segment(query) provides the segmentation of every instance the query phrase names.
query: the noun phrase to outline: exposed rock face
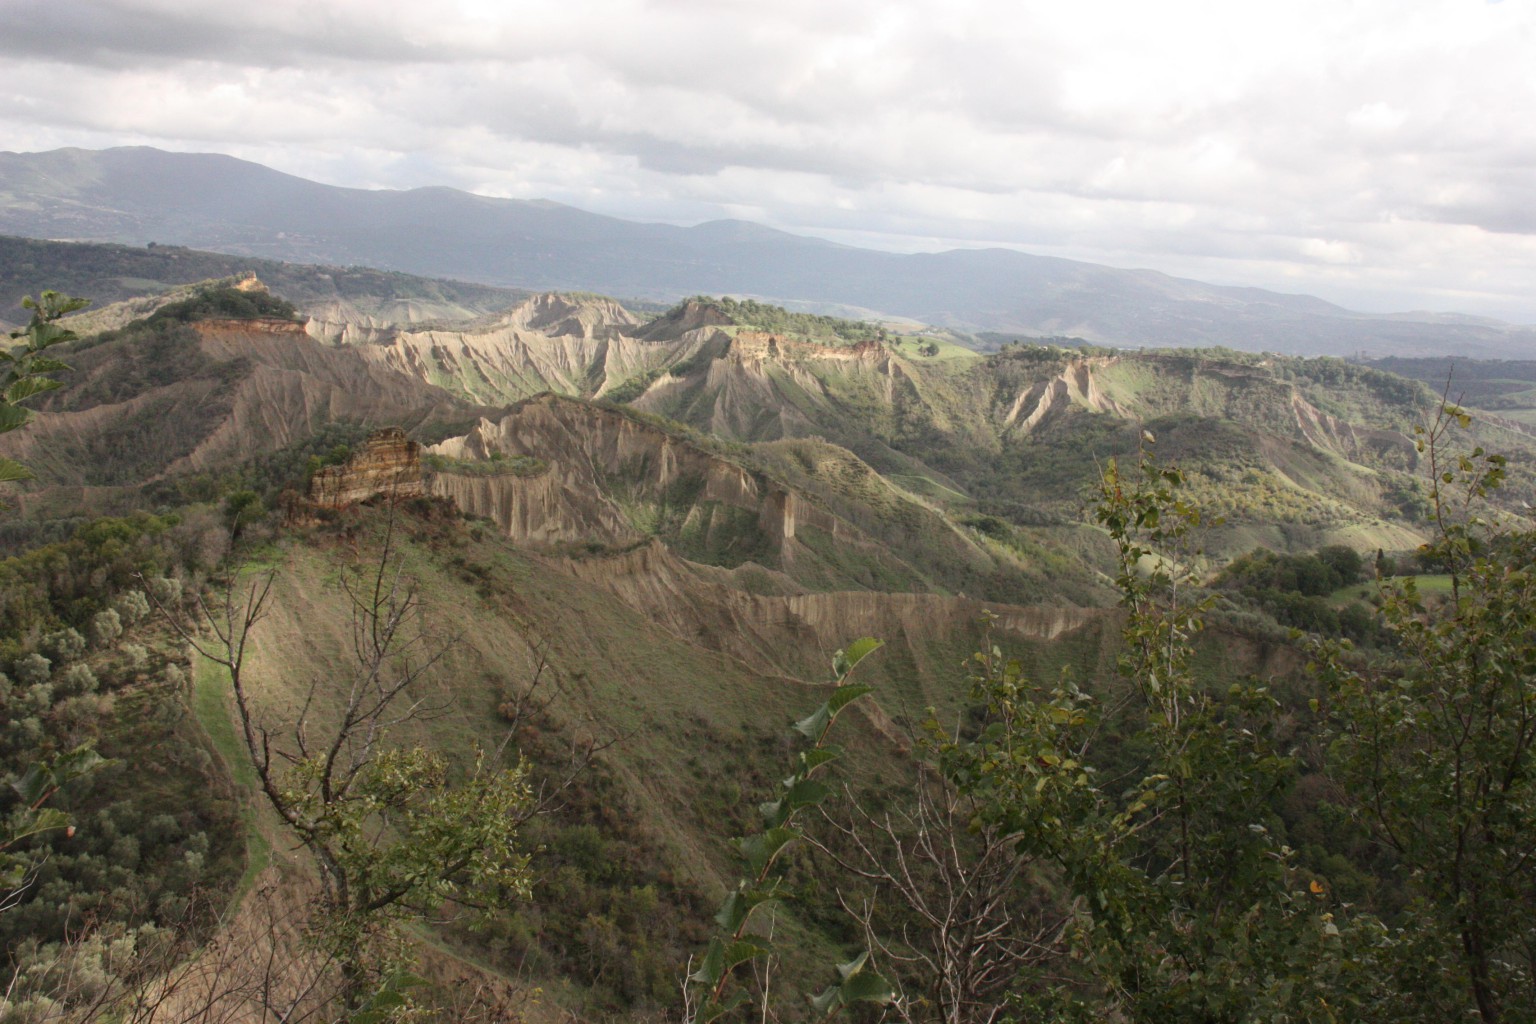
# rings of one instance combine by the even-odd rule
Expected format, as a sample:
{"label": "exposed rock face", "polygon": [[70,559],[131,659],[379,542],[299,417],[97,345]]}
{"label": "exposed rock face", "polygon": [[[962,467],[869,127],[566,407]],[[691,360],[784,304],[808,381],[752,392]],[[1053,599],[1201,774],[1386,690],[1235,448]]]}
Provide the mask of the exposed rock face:
{"label": "exposed rock face", "polygon": [[759,476],[617,412],[547,394],[520,404],[498,420],[483,419],[468,435],[435,445],[434,451],[458,459],[485,460],[494,453],[541,458],[550,464],[550,471],[531,477],[480,477],[441,473],[433,478],[433,492],[453,499],[466,513],[493,518],[518,542],[544,546],[594,541],[612,545],[632,544],[645,538],[613,491],[622,491],[630,503],[665,501],[679,490],[687,489],[692,503],[730,506],[750,512],[760,529],[776,545],[793,536],[797,518],[806,518],[836,536],[847,528],[821,509],[797,506],[793,496]]}
{"label": "exposed rock face", "polygon": [[424,494],[419,444],[407,438],[403,430],[392,427],[373,432],[362,447],[342,465],[323,468],[311,479],[309,498],[315,505],[327,508],[341,508],[381,496],[400,498]]}
{"label": "exposed rock face", "polygon": [[574,336],[589,338],[615,334],[617,328],[631,328],[640,324],[639,319],[612,299],[599,297],[579,298],[552,293],[546,293],[533,297],[510,312],[505,321],[508,326],[539,332],[551,337]]}
{"label": "exposed rock face", "polygon": [[161,372],[146,375],[129,369],[145,358],[138,330],[71,354],[70,386],[43,398],[28,429],[0,435],[0,452],[36,467],[40,478],[31,489],[52,507],[73,508],[78,492],[53,494],[56,488],[136,486],[171,475],[213,471],[308,440],[326,423],[340,421],[375,428],[394,424],[411,431],[427,423],[463,422],[483,411],[432,385],[394,372],[363,357],[358,350],[320,344],[305,334],[302,325],[286,320],[225,320],[192,324],[199,339]]}
{"label": "exposed rock face", "polygon": [[1105,367],[1115,364],[1116,358],[1072,360],[1061,373],[1049,379],[1036,382],[1020,393],[1003,416],[1002,426],[1022,434],[1030,434],[1053,414],[1070,405],[1075,405],[1092,412],[1111,413],[1120,416],[1130,415],[1125,408],[1101,392],[1095,371],[1096,367]]}
{"label": "exposed rock face", "polygon": [[638,544],[657,534],[715,565],[736,566],[749,561],[801,580],[814,579],[831,586],[843,572],[828,562],[863,562],[873,574],[868,581],[843,577],[843,586],[873,585],[876,578],[922,588],[922,574],[865,529],[838,515],[816,498],[617,411],[551,394],[521,402],[496,419],[482,419],[469,434],[433,446],[435,454],[474,463],[501,456],[538,458],[548,469],[532,475],[500,475],[441,471],[430,476],[429,491],[452,501],[466,514],[491,518],[517,543],[548,549],[595,544],[611,548]]}
{"label": "exposed rock face", "polygon": [[643,328],[636,336],[644,339],[671,338],[704,328],[728,326],[731,322],[730,318],[715,306],[697,301],[689,301],[681,307],[659,318]]}
{"label": "exposed rock face", "polygon": [[731,354],[743,360],[828,360],[834,362],[866,362],[881,370],[887,369],[891,356],[885,346],[876,341],[865,341],[850,345],[827,345],[803,341],[771,333],[742,330],[735,336],[730,347]]}
{"label": "exposed rock face", "polygon": [[204,338],[235,334],[252,333],[301,336],[306,336],[305,323],[280,317],[257,317],[253,318],[212,318],[196,321],[191,325]]}
{"label": "exposed rock face", "polygon": [[632,380],[654,380],[669,365],[693,359],[709,344],[719,349],[728,339],[713,329],[671,335],[653,342],[634,335],[638,319],[611,300],[550,295],[536,296],[492,322],[464,329],[418,328],[380,329],[374,326],[340,333],[332,324],[323,331],[326,338],[355,342],[358,354],[388,371],[447,387],[476,402],[497,406],[518,401],[549,391],[574,396],[599,396]]}

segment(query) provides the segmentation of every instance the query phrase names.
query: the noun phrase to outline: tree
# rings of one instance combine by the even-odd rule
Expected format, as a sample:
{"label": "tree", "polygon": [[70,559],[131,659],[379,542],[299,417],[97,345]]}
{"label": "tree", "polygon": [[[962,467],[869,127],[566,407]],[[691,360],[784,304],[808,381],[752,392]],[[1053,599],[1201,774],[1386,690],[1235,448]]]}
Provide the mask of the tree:
{"label": "tree", "polygon": [[[8,781],[19,802],[0,826],[0,911],[11,905],[30,879],[32,862],[17,849],[26,839],[48,832],[71,828],[67,814],[45,805],[68,783],[96,769],[103,761],[88,745],[33,764],[21,776]],[[10,338],[21,343],[0,352],[0,433],[8,433],[26,425],[31,415],[23,403],[37,395],[63,386],[60,381],[48,375],[69,370],[68,365],[43,353],[51,347],[75,339],[75,334],[57,324],[62,317],[87,305],[89,300],[68,297],[45,290],[37,301],[26,297],[22,306],[33,311],[27,328],[10,333]],[[31,478],[31,472],[19,462],[0,456],[0,482],[8,483]],[[42,662],[42,678],[37,683],[46,683],[49,662],[34,653],[22,662],[30,667]]]}
{"label": "tree", "polygon": [[259,521],[266,511],[258,494],[254,490],[242,489],[232,493],[225,499],[223,512],[225,522],[230,532],[231,544],[238,542],[246,526]]}
{"label": "tree", "polygon": [[[64,362],[45,354],[49,348],[76,339],[74,332],[60,326],[57,322],[68,314],[86,306],[89,300],[64,296],[54,291],[43,291],[38,299],[25,298],[22,306],[33,311],[27,328],[10,333],[10,339],[21,342],[0,353],[0,434],[20,429],[30,420],[30,411],[22,404],[39,394],[62,387],[62,382],[49,375],[71,369]],[[0,458],[0,482],[12,482],[31,478],[32,474],[24,465],[7,458]]]}
{"label": "tree", "polygon": [[326,683],[341,696],[340,707],[323,715],[316,707],[314,684],[296,717],[279,726],[254,698],[248,667],[249,644],[269,609],[276,575],[235,573],[215,606],[199,598],[199,623],[174,622],[184,638],[202,655],[228,672],[241,736],[261,789],[271,807],[314,860],[320,883],[319,910],[311,932],[342,970],[347,1004],[356,1010],[401,966],[399,922],[452,900],[472,908],[491,908],[528,895],[528,860],[517,844],[518,829],[532,810],[523,767],[498,768],[506,747],[479,754],[461,777],[443,754],[423,748],[391,746],[390,731],[429,712],[419,685],[444,655],[448,645],[421,626],[419,592],[394,549],[395,518],[389,515],[376,559],[342,568],[339,585],[350,608],[354,667],[350,679]]}
{"label": "tree", "polygon": [[[863,659],[882,645],[877,639],[864,638],[837,652],[833,661],[834,689],[826,701],[793,728],[809,745],[797,754],[793,768],[776,799],[760,804],[764,830],[733,842],[746,873],[732,886],[714,919],[719,930],[684,981],[685,1024],[710,1024],[751,1005],[765,1021],[773,1017],[771,974],[778,957],[772,941],[774,909],[792,894],[784,879],[786,852],[805,836],[794,824],[802,811],[821,805],[831,791],[817,776],[844,751],[827,740],[839,715],[852,703],[872,692],[872,686],[847,682],[849,675]],[[867,951],[837,966],[838,980],[811,999],[813,1008],[823,1017],[859,1003],[888,1004],[894,995],[889,981],[874,969]]]}
{"label": "tree", "polygon": [[1037,986],[1042,972],[1065,955],[1065,927],[1072,916],[1037,883],[1038,856],[1020,845],[1019,836],[983,816],[984,806],[962,787],[963,773],[950,770],[949,755],[960,747],[964,716],[947,732],[930,712],[917,748],[909,799],[875,812],[845,786],[847,817],[823,812],[835,844],[811,838],[811,842],[856,881],[838,888],[839,902],[861,927],[867,944],[901,989],[890,1011],[906,1024],[993,1024],[1004,1017],[1018,998]]}
{"label": "tree", "polygon": [[[1018,663],[992,648],[975,656],[976,690],[987,715],[978,737],[945,748],[944,768],[981,807],[979,819],[1016,837],[1017,849],[1050,866],[1073,912],[1068,932],[1087,975],[1031,999],[1027,1005],[1042,1019],[1109,1019],[1143,1021],[1333,1020],[1352,996],[1339,980],[1340,927],[1295,870],[1292,852],[1276,837],[1273,800],[1291,781],[1295,765],[1273,738],[1279,704],[1265,686],[1249,682],[1203,687],[1192,670],[1194,645],[1208,602],[1194,586],[1192,546],[1203,519],[1181,493],[1183,475],[1175,468],[1159,466],[1145,449],[1137,474],[1122,474],[1113,461],[1104,468],[1096,514],[1119,553],[1116,580],[1127,615],[1119,667],[1130,687],[1120,695],[1086,693],[1067,679],[1048,689],[1030,685]],[[1117,734],[1119,748],[1099,749],[1106,737]]]}
{"label": "tree", "polygon": [[1382,657],[1368,664],[1337,643],[1319,645],[1314,664],[1327,689],[1333,736],[1329,766],[1342,792],[1393,862],[1412,899],[1402,924],[1381,956],[1392,986],[1415,994],[1400,1010],[1399,1019],[1444,1020],[1465,1017],[1469,1008],[1485,1023],[1536,1018],[1536,749],[1536,531],[1490,511],[1486,500],[1505,481],[1505,459],[1477,447],[1465,454],[1451,454],[1456,429],[1470,425],[1467,413],[1448,403],[1416,439],[1429,469],[1432,539],[1420,549],[1420,559],[1450,574],[1450,598],[1429,600],[1410,577],[1382,581]]}

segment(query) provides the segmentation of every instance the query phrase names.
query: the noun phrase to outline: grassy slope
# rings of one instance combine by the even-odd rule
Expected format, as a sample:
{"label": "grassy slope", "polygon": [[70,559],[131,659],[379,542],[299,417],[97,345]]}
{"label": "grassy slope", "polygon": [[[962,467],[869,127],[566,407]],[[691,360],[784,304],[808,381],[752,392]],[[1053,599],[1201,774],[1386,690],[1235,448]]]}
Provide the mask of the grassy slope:
{"label": "grassy slope", "polygon": [[[491,539],[477,544],[461,537],[439,550],[415,542],[404,548],[407,567],[418,576],[427,618],[453,642],[432,687],[421,694],[436,711],[401,728],[396,742],[426,744],[467,759],[473,747],[491,748],[502,740],[504,725],[494,709],[533,675],[532,642],[547,645],[555,676],[565,688],[552,725],[562,736],[622,739],[604,758],[604,770],[616,780],[620,813],[643,828],[683,887],[714,893],[722,886],[721,836],[706,832],[694,809],[720,774],[711,754],[751,724],[790,721],[814,700],[804,684],[768,675],[676,639],[605,594],[548,570]],[[301,703],[313,683],[318,710],[334,707],[334,690],[346,677],[347,615],[332,581],[339,550],[296,543],[287,548],[273,614],[263,625],[252,676],[264,707],[277,716]],[[685,751],[704,752],[704,764],[690,764]],[[513,965],[490,960],[504,971]]]}
{"label": "grassy slope", "polygon": [[[407,569],[419,582],[425,623],[451,644],[433,683],[419,694],[434,711],[400,728],[395,742],[431,745],[463,760],[502,741],[505,726],[495,708],[533,675],[536,645],[546,651],[563,692],[549,721],[517,741],[527,749],[551,751],[569,738],[619,738],[601,758],[607,806],[641,834],[656,861],[647,877],[668,879],[682,901],[717,900],[733,868],[723,842],[767,795],[788,755],[787,727],[820,699],[820,672],[791,678],[684,641],[598,588],[468,527],[413,524],[402,551]],[[318,715],[331,711],[347,676],[348,616],[335,582],[339,561],[370,550],[365,537],[377,524],[366,520],[343,538],[321,529],[282,542],[273,612],[260,626],[248,676],[268,721],[279,722],[301,705],[313,685]],[[880,689],[880,707],[850,718],[841,738],[850,748],[849,777],[870,781],[891,775],[897,741],[928,706],[958,710],[966,688],[959,664],[980,639],[972,629],[937,639],[888,637],[891,643],[860,672]],[[1113,671],[1112,619],[1050,642],[1018,643],[1017,651],[1042,680],[1070,666],[1079,679],[1094,679]],[[197,706],[206,727],[241,779],[242,752],[229,723],[218,674],[205,668],[198,678]],[[510,972],[516,963],[472,936],[454,931],[450,943],[499,971]],[[825,964],[824,938],[806,934],[805,943]],[[581,1006],[590,996],[577,986],[569,997]],[[262,855],[262,840],[252,843],[253,865]]]}
{"label": "grassy slope", "polygon": [[274,823],[265,820],[258,802],[257,779],[248,754],[232,720],[227,670],[199,656],[195,661],[192,704],[194,713],[241,795],[241,817],[245,832],[245,867],[232,898],[237,902],[250,890],[256,879],[271,864],[271,842],[268,835]]}
{"label": "grassy slope", "polygon": [[[430,745],[462,761],[505,736],[496,707],[532,676],[537,647],[546,652],[562,692],[552,716],[514,738],[525,751],[547,757],[570,738],[618,738],[601,757],[599,798],[585,812],[603,834],[628,835],[650,858],[633,881],[660,890],[664,903],[701,921],[735,870],[724,845],[769,795],[793,749],[787,727],[825,695],[812,657],[802,678],[796,678],[683,641],[610,594],[473,527],[404,520],[403,564],[419,583],[425,624],[451,646],[433,681],[418,694],[433,711],[401,728],[394,741]],[[261,625],[248,677],[270,722],[292,714],[314,686],[316,711],[323,716],[347,679],[348,615],[335,583],[341,562],[371,553],[369,535],[380,525],[373,513],[342,528],[299,532],[281,542],[273,613]],[[908,772],[902,753],[929,706],[946,719],[963,708],[967,686],[961,663],[982,639],[974,629],[964,627],[946,635],[919,637],[898,632],[859,672],[877,687],[877,701],[839,727],[850,753],[843,774],[855,787],[890,785]],[[1111,615],[1049,641],[1002,640],[1035,680],[1048,684],[1065,671],[1092,688],[1114,687],[1118,619]],[[509,977],[520,962],[536,964],[526,981],[546,985],[567,1008],[597,1015],[618,1005],[567,974],[538,974],[564,954],[551,946],[532,958],[493,939],[514,922],[485,937],[450,928],[428,942]],[[222,753],[238,766],[242,754],[229,724],[216,672],[202,672],[197,693],[199,712]],[[807,929],[791,908],[780,927],[798,949],[791,965],[811,981],[836,951],[828,934]],[[1220,640],[1202,654],[1201,669],[1215,678],[1259,666],[1267,654],[1250,645]],[[557,933],[559,908],[536,905],[520,913],[536,934]],[[686,929],[675,952],[684,956],[697,942]],[[542,863],[556,863],[561,832]]]}

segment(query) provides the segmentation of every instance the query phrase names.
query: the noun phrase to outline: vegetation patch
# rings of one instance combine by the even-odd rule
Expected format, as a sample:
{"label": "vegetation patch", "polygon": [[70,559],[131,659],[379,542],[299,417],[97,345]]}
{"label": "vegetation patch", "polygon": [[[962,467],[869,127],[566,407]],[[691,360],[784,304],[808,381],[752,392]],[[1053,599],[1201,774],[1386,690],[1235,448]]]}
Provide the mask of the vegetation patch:
{"label": "vegetation patch", "polygon": [[496,450],[487,459],[462,459],[431,452],[422,452],[421,461],[424,469],[433,472],[480,477],[531,477],[541,475],[549,470],[547,462],[532,456],[510,455]]}

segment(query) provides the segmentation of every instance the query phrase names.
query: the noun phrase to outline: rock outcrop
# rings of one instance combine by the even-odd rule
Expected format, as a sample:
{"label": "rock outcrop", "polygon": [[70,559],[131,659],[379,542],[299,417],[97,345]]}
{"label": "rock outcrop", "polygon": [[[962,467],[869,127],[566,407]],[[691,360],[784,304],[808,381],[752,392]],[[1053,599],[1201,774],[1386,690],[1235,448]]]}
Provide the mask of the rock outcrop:
{"label": "rock outcrop", "polygon": [[191,326],[203,338],[239,334],[255,333],[275,335],[304,336],[308,333],[303,322],[280,317],[250,317],[246,318],[211,318],[195,321]]}
{"label": "rock outcrop", "polygon": [[517,404],[499,419],[482,419],[468,435],[443,441],[432,450],[448,458],[478,462],[497,454],[538,458],[550,464],[547,472],[527,477],[436,473],[431,484],[434,493],[451,499],[468,514],[492,518],[518,543],[546,546],[592,542],[613,545],[637,543],[647,534],[635,521],[637,506],[677,503],[685,493],[689,505],[724,505],[746,511],[758,531],[776,548],[793,535],[796,519],[807,517],[834,536],[846,528],[819,508],[808,508],[765,478],[623,413],[550,394]]}
{"label": "rock outcrop", "polygon": [[[482,419],[468,434],[435,445],[432,453],[450,460],[482,465],[497,457],[539,460],[546,469],[528,474],[441,470],[430,475],[428,490],[451,501],[467,515],[490,518],[516,543],[549,550],[596,545],[613,550],[659,537],[685,557],[729,568],[752,562],[815,588],[892,586],[920,590],[932,585],[923,572],[893,551],[884,521],[859,525],[834,510],[833,504],[663,430],[634,415],[555,395],[544,395],[515,405],[497,419]],[[920,528],[964,545],[940,519],[916,505],[902,507]],[[981,557],[967,549],[953,551],[955,558]]]}
{"label": "rock outcrop", "polygon": [[372,432],[361,448],[342,465],[326,467],[315,473],[310,484],[309,499],[317,507],[336,509],[356,504],[380,496],[396,499],[424,494],[420,444],[408,439],[401,428],[391,427]]}

